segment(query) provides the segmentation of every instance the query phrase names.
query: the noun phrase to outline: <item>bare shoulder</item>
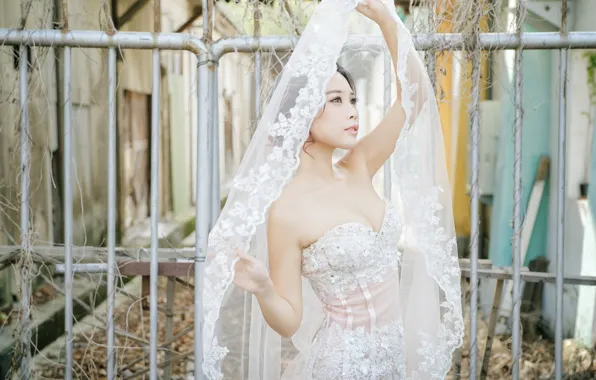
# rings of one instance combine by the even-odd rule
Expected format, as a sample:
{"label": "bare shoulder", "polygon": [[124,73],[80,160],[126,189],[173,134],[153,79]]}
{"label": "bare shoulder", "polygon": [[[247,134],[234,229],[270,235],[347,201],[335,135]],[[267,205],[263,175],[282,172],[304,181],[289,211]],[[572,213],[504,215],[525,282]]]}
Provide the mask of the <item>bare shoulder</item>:
{"label": "bare shoulder", "polygon": [[278,199],[274,201],[269,210],[268,217],[268,227],[270,232],[278,233],[282,233],[288,237],[296,237],[296,222],[299,217],[300,203],[302,202],[300,194],[300,184],[292,182],[287,185]]}

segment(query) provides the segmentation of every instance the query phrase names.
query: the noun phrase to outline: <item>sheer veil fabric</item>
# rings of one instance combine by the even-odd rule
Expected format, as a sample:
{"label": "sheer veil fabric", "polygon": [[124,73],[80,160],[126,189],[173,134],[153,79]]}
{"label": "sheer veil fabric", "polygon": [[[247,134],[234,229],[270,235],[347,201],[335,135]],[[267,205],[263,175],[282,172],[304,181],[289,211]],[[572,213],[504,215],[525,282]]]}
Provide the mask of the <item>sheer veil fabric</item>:
{"label": "sheer veil fabric", "polygon": [[[300,329],[290,341],[282,338],[266,324],[255,297],[232,285],[238,248],[267,264],[267,211],[294,175],[299,164],[299,153],[308,135],[312,120],[324,104],[326,84],[336,70],[337,61],[348,62],[348,68],[369,65],[371,55],[389,53],[378,29],[365,37],[358,32],[357,0],[322,0],[315,10],[277,82],[234,180],[226,204],[209,236],[203,288],[203,370],[208,379],[259,380],[299,379],[315,333],[323,318],[323,310],[309,282],[303,279],[304,315]],[[398,50],[397,71],[392,78],[394,94],[405,110],[406,119],[391,160],[391,194],[385,194],[399,214],[403,222],[399,247],[402,260],[394,302],[399,302],[401,316],[404,321],[407,379],[444,379],[450,368],[453,351],[462,344],[464,329],[461,302],[460,277],[443,138],[435,95],[423,63],[414,47],[412,36],[397,15],[392,1],[382,0],[398,27]]]}

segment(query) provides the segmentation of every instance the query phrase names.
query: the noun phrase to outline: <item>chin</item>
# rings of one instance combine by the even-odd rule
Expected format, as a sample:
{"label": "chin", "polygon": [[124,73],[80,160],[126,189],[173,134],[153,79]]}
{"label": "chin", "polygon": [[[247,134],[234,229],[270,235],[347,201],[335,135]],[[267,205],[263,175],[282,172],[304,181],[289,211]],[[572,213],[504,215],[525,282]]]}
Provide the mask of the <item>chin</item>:
{"label": "chin", "polygon": [[358,141],[357,137],[355,135],[354,137],[350,137],[346,139],[342,139],[342,141],[338,142],[337,146],[335,147],[338,149],[353,149],[356,145]]}

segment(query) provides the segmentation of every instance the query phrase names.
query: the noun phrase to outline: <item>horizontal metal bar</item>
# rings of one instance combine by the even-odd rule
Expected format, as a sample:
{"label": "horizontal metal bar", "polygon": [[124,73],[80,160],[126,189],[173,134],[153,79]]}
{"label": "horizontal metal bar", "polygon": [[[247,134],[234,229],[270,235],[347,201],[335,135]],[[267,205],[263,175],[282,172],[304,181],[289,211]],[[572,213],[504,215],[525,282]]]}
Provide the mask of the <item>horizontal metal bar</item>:
{"label": "horizontal metal bar", "polygon": [[[556,279],[556,273],[536,272],[532,272],[527,270],[521,270],[521,281],[530,282],[555,283]],[[511,268],[504,268],[482,269],[479,268],[478,272],[478,276],[482,278],[501,279],[513,279],[513,272]],[[596,286],[596,276],[574,275],[563,275],[563,282],[568,285],[577,285]],[[471,271],[469,268],[461,268],[462,277],[470,277]]]}
{"label": "horizontal metal bar", "polygon": [[[90,272],[85,269],[90,268],[92,273],[101,272],[100,268],[107,273],[107,264],[97,263],[103,260],[107,260],[107,251],[99,247],[72,247],[73,261],[78,262],[73,267],[73,271],[79,273]],[[32,259],[37,262],[54,262],[56,266],[56,272],[60,274],[59,267],[64,259],[64,248],[59,246],[31,246]],[[160,264],[194,263],[195,248],[158,248]],[[119,266],[124,263],[137,262],[149,263],[149,252],[144,248],[124,248],[120,247],[116,249],[117,262]],[[478,260],[478,275],[483,278],[504,279],[512,279],[512,272],[510,268],[502,267],[493,268],[489,260]],[[523,282],[542,282],[555,283],[555,273],[531,272],[524,267],[520,275]],[[564,275],[564,284],[587,285],[596,286],[596,276],[570,275]],[[20,247],[16,246],[0,246],[0,263],[17,260]],[[463,277],[470,277],[470,260],[462,258],[459,262]],[[92,265],[86,268],[86,264]]]}
{"label": "horizontal metal bar", "polygon": [[[86,264],[97,265],[102,265],[107,272],[107,261],[108,255],[107,248],[87,246],[72,246],[72,252],[74,265],[83,270]],[[30,252],[34,261],[48,263],[58,265],[64,261],[64,247],[60,246],[32,246]],[[195,248],[158,248],[158,259],[162,262],[178,263],[189,262],[195,262]],[[116,261],[118,264],[131,261],[146,262],[150,262],[150,252],[147,248],[115,247]],[[20,247],[16,246],[0,246],[0,264],[7,262],[15,262],[19,260]],[[491,261],[486,259],[480,259],[478,262],[478,267],[484,269],[491,269],[492,265]],[[459,258],[459,264],[461,268],[470,268],[470,258]],[[204,257],[199,256],[197,260],[200,262],[204,261]]]}
{"label": "horizontal metal bar", "polygon": [[[160,276],[188,276],[193,273],[194,261],[190,260],[176,260],[178,261],[159,262],[159,267],[158,272]],[[149,276],[149,261],[136,261],[126,260],[118,262],[120,275],[127,276]],[[478,274],[479,278],[506,279],[512,279],[513,275],[512,269],[504,267],[493,268],[483,262],[479,264]],[[521,272],[521,280],[527,282],[532,282],[555,283],[556,276],[554,273],[536,272],[531,272],[527,268],[523,268]],[[98,263],[91,263],[87,264],[73,264],[73,273],[103,273],[107,272],[108,264]],[[596,276],[566,275],[563,279],[565,284],[596,286]],[[471,272],[468,259],[460,259],[462,277],[470,277]],[[63,274],[65,269],[65,264],[55,264],[55,273],[59,274]]]}
{"label": "horizontal metal bar", "polygon": [[[194,275],[194,261],[186,261],[166,262],[158,262],[158,275],[167,277],[186,276]],[[136,261],[127,260],[118,263],[118,274],[122,276],[150,276],[150,262]],[[107,273],[108,265],[103,263],[88,263],[86,264],[73,264],[73,272],[78,273]],[[55,274],[64,274],[66,267],[64,264],[55,264]]]}
{"label": "horizontal metal bar", "polygon": [[[197,54],[201,52],[209,53],[208,47],[198,36],[182,33],[119,32],[112,34],[100,31],[82,30],[64,32],[60,30],[20,30],[0,28],[0,45],[17,45],[26,44],[44,46],[96,47],[101,48],[111,47],[137,49],[187,50]],[[564,36],[554,32],[525,33],[521,38],[514,33],[480,33],[479,48],[486,50],[514,49],[522,45],[526,50],[567,48],[574,49],[596,48],[596,32],[571,32]],[[298,41],[298,37],[282,36],[266,36],[264,37],[238,37],[219,40],[212,45],[212,52],[215,59],[226,53],[235,52],[274,51],[291,50]],[[418,50],[461,50],[465,48],[466,40],[462,34],[446,33],[412,35]],[[363,44],[382,47],[384,42],[381,37],[355,35],[349,38],[348,44],[357,46]]]}
{"label": "horizontal metal bar", "polygon": [[[73,262],[78,264],[84,263],[107,262],[108,255],[107,248],[84,246],[72,246]],[[61,263],[64,262],[64,247],[60,246],[32,246],[29,253],[34,261],[39,262]],[[184,259],[189,259],[194,261],[195,252],[195,248],[158,248],[159,260]],[[120,247],[116,247],[116,257],[117,261],[125,260],[149,260],[150,255],[148,249],[144,248]],[[20,246],[0,246],[0,264],[9,261],[17,261],[21,250]]]}
{"label": "horizontal metal bar", "polygon": [[207,46],[199,37],[190,34],[176,33],[123,32],[111,34],[102,31],[82,30],[64,32],[60,30],[20,30],[0,28],[0,45],[28,45],[81,48],[103,48],[112,47],[124,49],[128,48],[135,49],[188,50],[195,54],[203,52],[209,53]]}
{"label": "horizontal metal bar", "polygon": [[[521,38],[516,33],[480,33],[479,48],[485,50],[514,49],[522,45],[526,50],[568,48],[573,49],[596,48],[596,32],[571,32],[565,36],[552,32],[524,33]],[[298,41],[298,37],[280,36],[267,36],[263,37],[238,37],[219,40],[212,45],[214,59],[219,59],[223,54],[234,52],[253,52],[258,49],[262,51],[276,51],[291,50]],[[466,40],[462,34],[446,33],[433,33],[412,35],[417,50],[427,50],[431,49],[442,50],[463,50],[466,45]],[[348,45],[358,46],[365,43],[371,46],[383,46],[384,42],[383,37],[361,36],[356,35],[349,38]]]}

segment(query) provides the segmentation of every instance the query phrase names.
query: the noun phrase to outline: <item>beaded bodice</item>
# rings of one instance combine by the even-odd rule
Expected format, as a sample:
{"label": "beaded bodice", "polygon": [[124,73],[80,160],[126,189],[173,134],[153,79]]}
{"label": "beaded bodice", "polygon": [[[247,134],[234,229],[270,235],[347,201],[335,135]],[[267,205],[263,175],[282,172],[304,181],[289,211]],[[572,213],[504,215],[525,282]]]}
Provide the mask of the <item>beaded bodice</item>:
{"label": "beaded bodice", "polygon": [[379,231],[375,231],[369,227],[359,222],[350,222],[335,226],[329,230],[315,242],[302,251],[302,274],[309,279],[322,302],[331,297],[343,298],[350,292],[358,291],[366,283],[381,283],[387,275],[390,270],[398,270],[400,256],[397,245],[401,231],[399,217],[389,202],[385,200],[385,208],[383,220]]}
{"label": "beaded bodice", "polygon": [[397,246],[401,231],[400,217],[386,200],[383,221],[378,232],[360,223],[344,223],[329,230],[315,242],[302,251],[302,273],[309,281],[322,304],[327,318],[315,337],[304,379],[355,379],[362,380],[401,379],[405,370],[405,361],[403,351],[403,325],[399,312],[399,301],[397,294],[399,287],[399,268],[401,256]]}

